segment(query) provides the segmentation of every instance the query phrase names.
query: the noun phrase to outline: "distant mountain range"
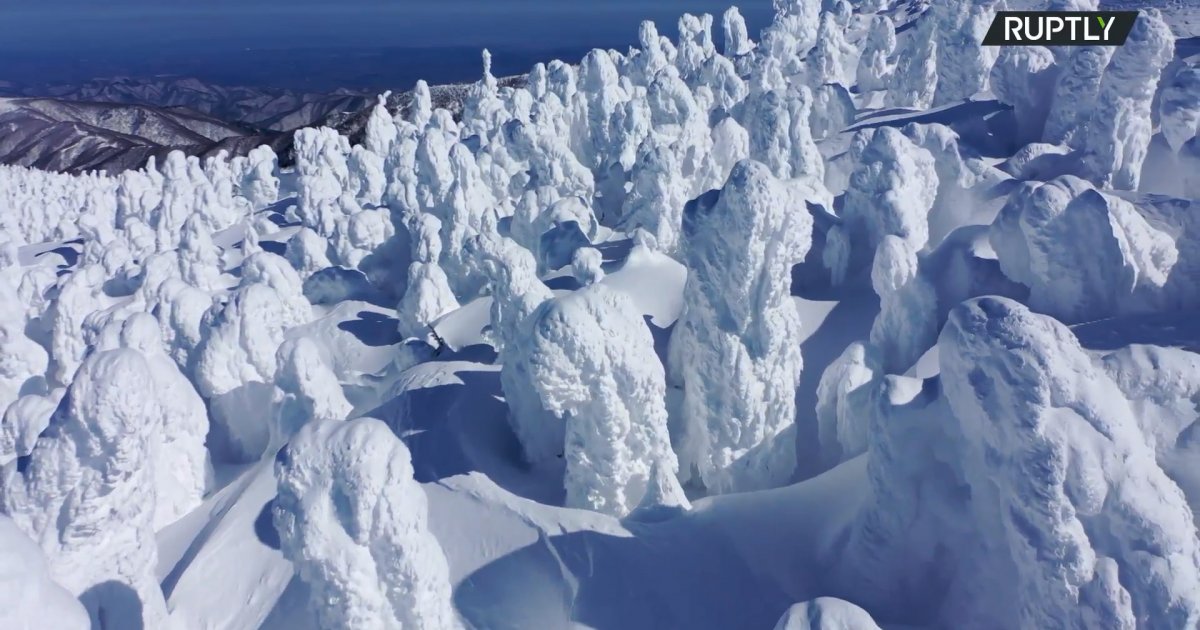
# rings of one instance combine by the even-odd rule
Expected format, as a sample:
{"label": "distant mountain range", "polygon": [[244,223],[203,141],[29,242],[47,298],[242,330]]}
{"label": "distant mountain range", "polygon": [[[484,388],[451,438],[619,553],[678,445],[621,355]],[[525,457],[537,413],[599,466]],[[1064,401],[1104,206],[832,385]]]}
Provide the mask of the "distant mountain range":
{"label": "distant mountain range", "polygon": [[[190,77],[158,77],[146,80],[123,77],[77,84],[30,87],[0,81],[0,162],[71,173],[102,169],[111,174],[143,166],[152,155],[161,158],[174,149],[204,157],[224,150],[233,155],[244,154],[258,145],[269,144],[279,153],[284,164],[290,163],[292,134],[297,128],[328,125],[357,140],[376,97],[373,93],[342,90],[326,93],[303,93],[280,89],[220,86]],[[459,114],[467,85],[457,84],[431,87],[434,105]],[[393,113],[407,110],[410,92],[399,92],[387,99]],[[501,81],[507,84],[516,83],[516,78]]]}

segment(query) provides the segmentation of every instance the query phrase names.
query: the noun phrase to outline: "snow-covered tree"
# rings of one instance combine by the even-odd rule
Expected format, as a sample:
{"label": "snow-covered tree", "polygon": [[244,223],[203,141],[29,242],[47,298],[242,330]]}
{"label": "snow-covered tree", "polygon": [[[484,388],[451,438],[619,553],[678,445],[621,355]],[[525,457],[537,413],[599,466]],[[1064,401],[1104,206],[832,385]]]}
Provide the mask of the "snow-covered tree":
{"label": "snow-covered tree", "polygon": [[872,404],[876,377],[881,373],[876,349],[867,344],[857,341],[849,345],[840,356],[827,366],[818,383],[816,411],[822,466],[828,469],[840,462],[866,452],[870,427],[870,413],[864,413]]}
{"label": "snow-covered tree", "polygon": [[575,251],[572,262],[573,275],[583,286],[589,286],[603,279],[605,273],[602,268],[603,256],[599,250],[585,246]]}
{"label": "snow-covered tree", "polygon": [[1044,184],[1027,183],[1012,193],[990,228],[990,240],[1005,276],[1030,288],[1029,306],[1071,324],[1122,313],[1151,310],[1160,303],[1162,290],[1180,254],[1174,240],[1159,227],[1147,221],[1129,201],[1093,190],[1089,183],[1068,174]]}
{"label": "snow-covered tree", "polygon": [[686,183],[680,180],[678,158],[672,148],[659,138],[652,138],[643,143],[633,170],[634,175],[630,192],[625,200],[621,224],[628,232],[642,227],[654,235],[665,253],[674,253],[678,246],[684,206],[688,198]]}
{"label": "snow-covered tree", "polygon": [[1057,71],[1052,53],[1047,49],[1039,46],[1013,46],[1004,48],[990,71],[990,85],[998,100],[1013,107],[1017,126],[1014,140],[1018,147],[1038,140],[1043,137],[1045,126],[1051,103],[1047,96],[1053,92]]}
{"label": "snow-covered tree", "polygon": [[306,280],[318,271],[333,266],[329,258],[329,243],[312,229],[301,226],[287,243],[286,258],[297,272],[302,280]]}
{"label": "snow-covered tree", "polygon": [[157,550],[154,540],[154,521],[157,501],[155,455],[161,435],[162,414],[151,368],[139,353],[125,348],[90,354],[76,374],[63,404],[51,422],[52,430],[41,436],[26,466],[3,469],[3,490],[0,494],[0,509],[39,544],[47,557],[51,577],[81,598],[95,627],[166,627],[168,611],[155,573]]}
{"label": "snow-covered tree", "polygon": [[565,482],[568,505],[623,517],[639,504],[646,492],[654,464],[673,474],[679,467],[668,436],[663,366],[654,354],[651,334],[629,297],[598,283],[569,295],[544,302],[523,324],[523,344],[517,348],[541,404],[565,426],[565,442],[560,445],[567,465]]}
{"label": "snow-covered tree", "polygon": [[890,59],[896,48],[896,39],[894,26],[890,18],[885,15],[877,15],[872,18],[866,42],[860,57],[856,72],[857,84],[860,92],[887,89],[895,66]]}
{"label": "snow-covered tree", "polygon": [[303,426],[311,422],[341,421],[346,419],[354,409],[347,400],[337,377],[326,361],[317,342],[304,336],[282,343],[276,355],[277,372],[274,382],[280,397],[278,417],[272,429],[272,447],[280,447]]}
{"label": "snow-covered tree", "polygon": [[392,92],[386,92],[378,96],[376,104],[371,110],[365,125],[363,143],[364,148],[378,156],[383,157],[389,155],[393,144],[398,140],[399,131],[387,107],[387,103]]}
{"label": "snow-covered tree", "polygon": [[[1157,465],[1129,405],[1114,384],[1094,364],[1067,327],[1051,318],[1037,316],[1013,301],[983,297],[956,308],[939,342],[946,396],[963,438],[962,466],[975,506],[971,511],[984,545],[975,545],[981,563],[997,573],[986,581],[993,592],[974,592],[982,611],[967,603],[953,609],[950,623],[979,623],[992,618],[997,624],[1024,627],[1190,627],[1200,622],[1200,549],[1192,514],[1181,492]],[[969,592],[981,586],[963,586]]]}
{"label": "snow-covered tree", "polygon": [[927,150],[916,145],[895,128],[881,126],[873,132],[860,154],[845,194],[842,215],[854,251],[870,257],[886,235],[900,236],[915,250],[923,249],[929,240],[929,213],[936,199],[938,178],[933,157]]}
{"label": "snow-covered tree", "polygon": [[791,71],[798,68],[799,62],[817,42],[820,20],[821,0],[773,0],[775,16],[771,23],[763,31],[759,48],[762,54],[781,63]]}
{"label": "snow-covered tree", "polygon": [[1073,146],[1081,146],[1088,135],[1083,132],[1090,123],[1104,72],[1116,47],[1106,46],[1072,47],[1060,62],[1042,139],[1049,143],[1069,143]]}
{"label": "snow-covered tree", "polygon": [[996,48],[982,46],[983,39],[994,18],[997,0],[966,0],[968,1],[931,4],[930,12],[936,25],[932,34],[937,38],[936,51],[936,65],[937,79],[933,105],[943,105],[970,98],[988,87],[989,71],[996,58]]}
{"label": "snow-covered tree", "polygon": [[938,331],[937,298],[934,289],[920,273],[918,257],[911,244],[897,236],[890,234],[884,237],[876,251],[871,272],[872,285],[880,300],[880,312],[873,325],[870,334],[871,343],[878,349],[882,369],[887,373],[900,374],[913,366],[923,353],[934,345]]}
{"label": "snow-covered tree", "polygon": [[349,141],[331,128],[305,128],[296,132],[294,146],[299,191],[297,212],[304,225],[327,237],[333,234],[337,218],[341,213],[337,203],[351,178],[346,156],[350,153]]}
{"label": "snow-covered tree", "polygon": [[200,505],[212,481],[212,471],[205,442],[209,427],[208,417],[203,401],[192,385],[165,351],[158,322],[148,313],[135,313],[125,321],[121,330],[121,345],[140,353],[150,369],[152,388],[159,403],[160,417],[153,420],[159,425],[150,444],[156,499],[153,524],[156,530],[170,524]]}
{"label": "snow-covered tree", "polygon": [[1179,69],[1163,88],[1159,106],[1159,116],[1161,131],[1164,138],[1173,151],[1179,152],[1187,142],[1196,137],[1200,130],[1200,64],[1194,64]]}
{"label": "snow-covered tree", "polygon": [[933,104],[939,78],[938,73],[938,50],[939,44],[935,32],[938,26],[937,20],[926,14],[916,20],[916,24],[906,46],[900,53],[887,94],[886,103],[891,106],[918,109],[927,109]]}
{"label": "snow-covered tree", "polygon": [[847,85],[851,84],[852,66],[855,51],[853,46],[847,42],[843,34],[844,26],[839,24],[833,12],[825,12],[821,16],[816,45],[808,57],[810,80],[814,86],[832,83]]}
{"label": "snow-covered tree", "polygon": [[692,201],[685,212],[682,254],[689,272],[684,293],[685,310],[670,340],[671,371],[684,388],[679,413],[686,428],[678,447],[685,480],[695,473],[711,492],[768,487],[789,481],[796,458],[790,444],[773,445],[774,438],[795,421],[795,390],[803,363],[798,347],[793,341],[799,333],[800,319],[790,296],[790,268],[804,259],[811,245],[812,220],[802,203],[760,163],[748,160],[736,164],[724,188]]}
{"label": "snow-covered tree", "polygon": [[438,317],[458,308],[459,304],[450,288],[448,281],[438,262],[442,253],[441,223],[435,216],[422,212],[408,226],[413,239],[412,247],[413,261],[409,267],[407,289],[397,308],[398,330],[402,336],[423,339],[430,333],[429,327]]}
{"label": "snow-covered tree", "polygon": [[313,593],[309,604],[320,626],[331,628],[426,628],[430,630],[449,630],[461,627],[452,606],[449,570],[438,540],[428,531],[427,500],[422,488],[414,479],[409,449],[381,422],[370,417],[346,422],[318,421],[306,425],[276,457],[275,470],[279,491],[274,503],[274,521],[280,536],[281,549]]}
{"label": "snow-covered tree", "polygon": [[724,42],[723,55],[730,57],[738,57],[748,54],[754,47],[754,43],[750,38],[744,18],[736,6],[731,6],[722,14],[722,24],[724,36]]}
{"label": "snow-covered tree", "polygon": [[1082,163],[1088,179],[1099,186],[1121,190],[1136,190],[1140,181],[1142,165],[1147,154],[1153,129],[1152,104],[1162,70],[1172,59],[1175,40],[1170,27],[1157,9],[1148,9],[1139,14],[1124,45],[1115,50],[1101,80],[1092,116],[1087,128],[1082,157]]}
{"label": "snow-covered tree", "polygon": [[520,358],[525,339],[523,325],[542,303],[554,296],[537,275],[537,266],[531,253],[511,239],[503,238],[486,241],[480,244],[492,293],[491,321],[492,333],[502,367],[500,381],[509,410],[509,421],[521,443],[525,460],[535,464],[553,461],[562,453],[564,434],[562,423],[543,408],[533,382],[534,377]]}
{"label": "snow-covered tree", "polygon": [[253,460],[264,454],[269,440],[270,417],[260,413],[268,405],[274,389],[269,385],[277,372],[276,353],[286,330],[308,322],[312,316],[312,307],[302,293],[299,277],[283,258],[261,251],[243,263],[242,283],[225,304],[214,308],[208,317],[212,330],[198,348],[195,379],[198,390],[209,402],[214,434],[210,446],[218,456],[237,461]]}
{"label": "snow-covered tree", "polygon": [[353,147],[348,157],[347,164],[349,171],[349,187],[359,203],[368,206],[377,206],[381,204],[387,183],[385,171],[385,154],[378,154],[361,145]]}

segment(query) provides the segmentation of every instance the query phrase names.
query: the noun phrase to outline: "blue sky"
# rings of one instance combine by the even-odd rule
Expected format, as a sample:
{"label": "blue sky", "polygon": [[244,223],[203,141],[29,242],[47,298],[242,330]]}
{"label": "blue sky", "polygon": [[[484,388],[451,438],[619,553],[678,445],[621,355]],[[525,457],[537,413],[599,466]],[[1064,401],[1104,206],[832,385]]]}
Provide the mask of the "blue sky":
{"label": "blue sky", "polygon": [[[566,45],[614,45],[633,40],[640,19],[654,18],[665,32],[683,11],[719,13],[729,3],[710,0],[600,0],[582,3],[559,0],[5,0],[0,3],[0,49],[30,52],[47,49],[93,51],[119,47],[206,46],[216,48],[278,47],[481,46],[552,47]],[[770,0],[753,0],[743,3],[747,15],[767,15]]]}

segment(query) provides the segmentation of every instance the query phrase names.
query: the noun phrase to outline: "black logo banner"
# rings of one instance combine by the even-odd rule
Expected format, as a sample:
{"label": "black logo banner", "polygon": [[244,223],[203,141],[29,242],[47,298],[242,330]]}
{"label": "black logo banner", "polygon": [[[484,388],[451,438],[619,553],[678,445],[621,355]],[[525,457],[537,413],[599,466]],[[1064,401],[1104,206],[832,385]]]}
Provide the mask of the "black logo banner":
{"label": "black logo banner", "polygon": [[1138,11],[999,11],[996,15],[982,43],[988,46],[1119,46],[1124,44],[1138,16]]}

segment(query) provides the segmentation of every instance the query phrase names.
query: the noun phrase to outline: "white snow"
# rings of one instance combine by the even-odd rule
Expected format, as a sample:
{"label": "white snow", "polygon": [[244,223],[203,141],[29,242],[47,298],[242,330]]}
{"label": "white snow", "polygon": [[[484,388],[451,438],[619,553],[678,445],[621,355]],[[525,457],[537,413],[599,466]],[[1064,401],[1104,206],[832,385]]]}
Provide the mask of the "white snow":
{"label": "white snow", "polygon": [[[1200,411],[1200,238],[1196,58],[1188,7],[1145,7],[1125,47],[991,48],[979,44],[995,10],[1042,8],[1038,3],[776,0],[771,24],[752,34],[740,10],[682,15],[674,40],[646,21],[629,50],[592,50],[577,64],[550,60],[515,78],[498,77],[486,50],[478,80],[448,95],[419,81],[402,115],[386,93],[360,119],[355,141],[328,127],[297,132],[292,157],[262,146],[245,157],[165,155],[115,177],[0,166],[0,628],[534,628],[657,629],[1195,628],[1200,621]],[[1095,9],[1095,1],[1054,1],[1056,9]]]}

